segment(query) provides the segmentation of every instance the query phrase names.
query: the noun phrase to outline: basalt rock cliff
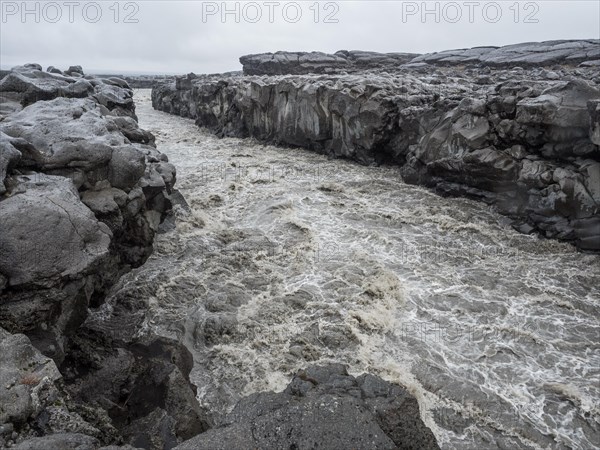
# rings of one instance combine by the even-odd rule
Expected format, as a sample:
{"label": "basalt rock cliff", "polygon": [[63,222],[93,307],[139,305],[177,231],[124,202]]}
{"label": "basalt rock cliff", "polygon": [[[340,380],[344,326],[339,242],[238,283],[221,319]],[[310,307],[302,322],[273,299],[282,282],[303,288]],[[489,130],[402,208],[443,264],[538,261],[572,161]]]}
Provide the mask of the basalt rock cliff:
{"label": "basalt rock cliff", "polygon": [[401,164],[405,182],[430,186],[445,195],[464,195],[485,201],[513,219],[515,228],[526,233],[537,232],[546,237],[571,241],[583,250],[600,251],[600,77],[594,65],[600,60],[600,41],[553,41],[498,48],[456,50],[417,57],[408,62],[383,69],[372,64],[352,74],[295,75],[313,70],[309,64],[277,63],[277,69],[268,69],[266,61],[298,61],[280,55],[271,59],[254,55],[242,58],[245,73],[266,73],[260,76],[208,77],[191,75],[154,87],[152,98],[155,109],[195,119],[198,125],[209,129],[220,136],[252,137],[277,144],[302,147],[330,155],[352,159],[364,164]]}

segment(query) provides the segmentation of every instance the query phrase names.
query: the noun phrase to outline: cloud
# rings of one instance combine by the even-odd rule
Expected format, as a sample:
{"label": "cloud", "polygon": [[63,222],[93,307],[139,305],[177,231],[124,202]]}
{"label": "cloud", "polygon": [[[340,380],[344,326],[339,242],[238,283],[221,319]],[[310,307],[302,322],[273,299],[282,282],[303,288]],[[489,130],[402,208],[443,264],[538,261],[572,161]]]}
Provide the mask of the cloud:
{"label": "cloud", "polygon": [[[413,52],[420,53],[484,45],[504,45],[521,42],[560,39],[600,38],[600,3],[587,1],[549,1],[527,2],[498,2],[480,1],[471,6],[466,2],[339,1],[335,2],[260,2],[143,1],[131,2],[99,2],[76,1],[70,23],[68,2],[26,2],[26,9],[37,12],[22,16],[22,2],[1,1],[3,21],[0,33],[0,64],[5,68],[28,62],[64,67],[78,63],[89,71],[135,72],[144,73],[209,73],[241,69],[237,58],[243,54],[282,50],[293,50],[334,52],[340,49],[360,49],[387,52]],[[102,17],[95,23],[91,21],[98,10]],[[237,12],[221,16],[224,8]],[[257,23],[252,23],[258,10],[261,14]],[[217,15],[202,14],[217,8]],[[297,22],[292,23],[298,11],[302,13]],[[129,16],[138,23],[126,23]],[[423,4],[429,13],[423,16]],[[62,14],[56,21],[56,11]]]}

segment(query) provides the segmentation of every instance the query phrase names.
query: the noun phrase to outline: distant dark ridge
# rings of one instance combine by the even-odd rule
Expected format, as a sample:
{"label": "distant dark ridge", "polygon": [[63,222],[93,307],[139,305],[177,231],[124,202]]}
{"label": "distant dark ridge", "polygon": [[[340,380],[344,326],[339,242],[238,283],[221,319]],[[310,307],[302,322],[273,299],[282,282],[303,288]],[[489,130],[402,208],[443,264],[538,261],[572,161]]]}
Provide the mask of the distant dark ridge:
{"label": "distant dark ridge", "polygon": [[124,80],[128,83],[131,88],[138,89],[149,89],[159,84],[165,82],[172,81],[176,78],[174,76],[164,75],[132,75],[110,74],[102,74],[96,76],[103,78],[107,78],[116,77]]}
{"label": "distant dark ridge", "polygon": [[508,68],[515,66],[528,67],[544,67],[556,65],[585,66],[600,66],[600,40],[560,40],[535,43],[524,43],[500,47],[476,47],[468,49],[458,49],[421,55],[409,53],[382,53],[363,51],[339,51],[334,54],[318,52],[286,52],[266,53],[242,56],[240,60],[245,75],[300,75],[312,73],[321,74],[350,73],[376,69],[393,71],[407,64],[424,64],[442,66],[469,65]]}

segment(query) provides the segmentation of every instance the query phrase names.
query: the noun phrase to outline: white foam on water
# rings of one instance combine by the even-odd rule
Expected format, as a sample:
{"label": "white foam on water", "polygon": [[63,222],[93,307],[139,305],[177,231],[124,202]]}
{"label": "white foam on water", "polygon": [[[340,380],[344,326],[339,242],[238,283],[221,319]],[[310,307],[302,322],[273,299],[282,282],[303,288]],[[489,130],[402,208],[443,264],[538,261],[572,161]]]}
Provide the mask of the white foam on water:
{"label": "white foam on water", "polygon": [[[423,188],[404,184],[395,167],[366,167],[297,149],[277,148],[251,140],[218,139],[195,126],[192,121],[154,111],[149,104],[149,91],[136,91],[136,102],[140,125],[156,134],[158,146],[178,168],[178,186],[192,208],[191,214],[178,213],[176,231],[157,237],[156,252],[144,267],[125,277],[127,283],[149,283],[154,287],[147,326],[160,333],[184,339],[196,359],[192,375],[201,403],[217,414],[226,414],[240,397],[257,391],[284,389],[292,373],[311,364],[338,362],[347,364],[352,374],[370,372],[406,386],[419,400],[422,417],[444,448],[529,448],[600,448],[600,256],[580,254],[569,244],[518,234],[490,206],[470,200],[442,198]],[[216,316],[226,316],[234,325],[223,325],[215,342],[205,341],[207,323]]]}

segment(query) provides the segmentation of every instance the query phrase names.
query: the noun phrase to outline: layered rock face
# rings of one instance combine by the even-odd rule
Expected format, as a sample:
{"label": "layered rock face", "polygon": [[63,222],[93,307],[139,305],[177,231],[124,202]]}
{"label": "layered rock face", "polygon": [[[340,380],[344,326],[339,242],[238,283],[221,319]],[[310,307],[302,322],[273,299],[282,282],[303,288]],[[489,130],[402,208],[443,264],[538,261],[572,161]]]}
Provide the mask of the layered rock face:
{"label": "layered rock face", "polygon": [[449,50],[442,52],[422,55],[413,59],[410,63],[424,63],[442,65],[456,65],[477,63],[486,66],[509,68],[518,65],[524,67],[537,67],[558,64],[567,64],[574,65],[581,64],[585,67],[591,67],[600,65],[600,40],[563,40],[523,43],[501,47],[478,47],[470,49]]}
{"label": "layered rock face", "polygon": [[[221,136],[253,137],[278,144],[298,146],[339,157],[350,158],[365,164],[388,163],[403,165],[404,181],[430,186],[445,194],[470,196],[495,205],[500,212],[514,218],[516,228],[524,232],[538,231],[545,236],[572,241],[581,249],[600,251],[600,150],[598,144],[599,123],[600,79],[595,69],[587,66],[573,67],[567,63],[594,58],[593,41],[566,41],[516,46],[493,50],[511,69],[491,68],[481,64],[482,50],[472,66],[456,68],[445,60],[438,66],[428,64],[421,58],[393,71],[372,70],[349,75],[257,76],[231,77],[190,77],[156,87],[153,91],[153,104],[156,109],[190,118]],[[512,54],[516,61],[532,61],[561,62],[549,69],[540,67],[528,69],[508,63]],[[473,50],[447,52],[465,55]]]}

